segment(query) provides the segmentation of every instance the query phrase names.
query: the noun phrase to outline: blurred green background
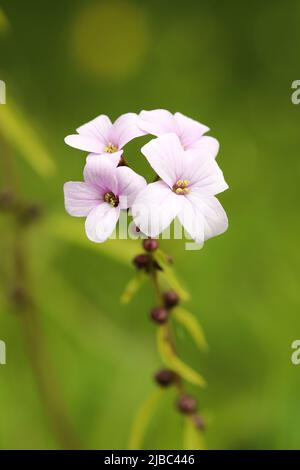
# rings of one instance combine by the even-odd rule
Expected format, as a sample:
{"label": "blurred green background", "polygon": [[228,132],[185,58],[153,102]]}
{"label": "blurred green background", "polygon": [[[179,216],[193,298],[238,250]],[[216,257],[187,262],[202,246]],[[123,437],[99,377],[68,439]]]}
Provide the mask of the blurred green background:
{"label": "blurred green background", "polygon": [[[299,242],[299,108],[291,103],[291,82],[300,78],[297,48],[300,38],[300,1],[202,1],[80,0],[53,2],[42,0],[1,1],[0,34],[0,79],[7,83],[7,105],[0,105],[0,132],[7,147],[2,146],[0,161],[14,159],[18,181],[18,191],[28,200],[41,203],[45,213],[43,220],[29,231],[26,251],[32,286],[49,351],[66,406],[85,448],[121,449],[127,447],[130,430],[137,409],[154,388],[152,375],[161,365],[155,342],[155,327],[149,321],[147,312],[153,305],[153,291],[146,284],[129,306],[121,306],[119,300],[122,290],[134,272],[130,264],[131,255],[139,252],[139,243],[125,241],[96,245],[86,241],[83,220],[72,219],[64,212],[62,186],[66,180],[81,180],[85,153],[66,147],[62,139],[77,127],[101,113],[107,114],[113,119],[124,112],[160,108],[180,111],[208,125],[221,144],[218,161],[231,188],[219,197],[228,214],[230,225],[227,233],[206,243],[202,251],[184,251],[184,242],[165,241],[162,248],[174,256],[176,269],[193,295],[187,307],[196,314],[205,329],[210,351],[201,355],[184,331],[179,332],[179,352],[186,362],[204,374],[209,384],[205,390],[189,389],[198,397],[200,408],[207,419],[206,444],[209,449],[300,449],[299,419],[300,367],[291,364],[291,342],[300,337]],[[0,261],[0,338],[7,344],[7,365],[0,365],[0,445],[1,449],[28,448],[59,448],[42,403],[21,334],[20,320],[7,305],[11,268],[10,245],[12,225],[8,214],[0,214]],[[167,391],[152,419],[143,444],[148,449],[182,449],[183,418],[173,410],[174,393]],[[149,177],[150,169],[139,153],[142,138],[129,144],[126,155],[134,168]],[[1,165],[1,188],[9,185],[7,171]]]}

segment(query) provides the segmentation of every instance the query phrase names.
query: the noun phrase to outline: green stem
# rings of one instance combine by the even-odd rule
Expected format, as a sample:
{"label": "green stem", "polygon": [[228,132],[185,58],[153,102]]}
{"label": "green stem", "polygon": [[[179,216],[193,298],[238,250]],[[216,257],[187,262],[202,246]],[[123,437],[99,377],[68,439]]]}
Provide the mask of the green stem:
{"label": "green stem", "polygon": [[[163,307],[164,303],[163,294],[160,287],[158,276],[158,272],[155,266],[154,258],[152,254],[152,261],[150,275],[152,282],[155,294],[156,299],[158,306]],[[177,355],[176,348],[171,327],[169,319],[165,325],[166,334],[165,338],[168,342],[174,353]],[[184,382],[182,378],[178,374],[175,384],[177,390],[178,396],[179,396],[185,393]],[[192,422],[197,427],[196,419],[198,414],[192,414],[188,417]]]}
{"label": "green stem", "polygon": [[[19,214],[15,208],[15,229],[13,233],[13,242],[12,253],[13,265],[12,298],[15,310],[20,322],[26,348],[28,352],[28,356],[40,393],[44,406],[50,420],[58,441],[63,449],[76,449],[80,448],[79,439],[74,431],[69,419],[68,414],[60,397],[60,393],[59,388],[56,384],[55,375],[53,371],[52,364],[45,347],[45,342],[40,322],[39,313],[31,293],[28,266],[26,255],[28,251],[25,240],[27,233],[26,227],[19,220]],[[14,162],[6,146],[2,156],[1,156],[6,173],[6,183],[9,189],[14,190],[16,196],[18,189],[16,174],[14,167]]]}

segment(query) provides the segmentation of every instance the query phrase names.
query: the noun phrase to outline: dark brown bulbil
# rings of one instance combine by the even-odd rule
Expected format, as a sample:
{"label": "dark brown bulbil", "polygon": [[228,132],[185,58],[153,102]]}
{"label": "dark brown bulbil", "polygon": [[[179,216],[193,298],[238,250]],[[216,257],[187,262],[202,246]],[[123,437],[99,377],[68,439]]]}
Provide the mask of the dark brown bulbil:
{"label": "dark brown bulbil", "polygon": [[14,193],[9,189],[5,189],[0,191],[0,210],[4,210],[5,211],[9,210],[13,207],[15,200]]}
{"label": "dark brown bulbil", "polygon": [[10,297],[12,304],[19,309],[22,309],[29,305],[29,299],[25,286],[24,286],[20,284],[15,286],[14,287],[11,291],[10,296]]}
{"label": "dark brown bulbil", "polygon": [[194,413],[196,411],[197,407],[197,402],[195,398],[190,395],[186,394],[180,396],[177,403],[178,410],[183,413],[186,414]]}
{"label": "dark brown bulbil", "polygon": [[137,269],[149,269],[151,265],[151,257],[147,254],[143,253],[138,255],[133,259],[133,262]]}
{"label": "dark brown bulbil", "polygon": [[170,290],[164,294],[164,301],[165,307],[170,308],[174,307],[175,306],[179,303],[179,299],[180,300],[178,295],[174,290]]}
{"label": "dark brown bulbil", "polygon": [[167,309],[161,307],[157,307],[152,310],[150,315],[152,320],[156,323],[161,324],[165,323],[166,322],[168,318],[168,314],[169,314]]}
{"label": "dark brown bulbil", "polygon": [[19,218],[19,220],[22,224],[27,225],[31,224],[37,221],[42,217],[43,213],[43,209],[40,204],[33,202],[24,207],[22,211],[20,211]]}
{"label": "dark brown bulbil", "polygon": [[155,374],[155,381],[161,386],[166,387],[173,384],[176,380],[177,379],[177,375],[172,370],[168,369],[162,369]]}
{"label": "dark brown bulbil", "polygon": [[197,414],[193,418],[194,423],[197,428],[198,429],[203,431],[204,429],[205,431],[205,422],[202,416],[201,416]]}
{"label": "dark brown bulbil", "polygon": [[143,242],[143,246],[146,251],[151,252],[152,252],[158,249],[159,245],[159,244],[158,240],[154,239],[145,239]]}

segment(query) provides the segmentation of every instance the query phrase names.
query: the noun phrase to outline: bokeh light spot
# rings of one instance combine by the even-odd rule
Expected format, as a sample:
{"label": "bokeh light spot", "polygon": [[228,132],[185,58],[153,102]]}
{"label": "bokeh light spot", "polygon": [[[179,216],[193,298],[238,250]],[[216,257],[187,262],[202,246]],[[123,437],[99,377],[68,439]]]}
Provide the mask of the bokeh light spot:
{"label": "bokeh light spot", "polygon": [[71,53],[83,72],[95,78],[122,79],[132,75],[140,66],[146,53],[148,41],[148,31],[145,13],[142,8],[130,2],[117,0],[91,4],[84,7],[74,19],[71,28]]}

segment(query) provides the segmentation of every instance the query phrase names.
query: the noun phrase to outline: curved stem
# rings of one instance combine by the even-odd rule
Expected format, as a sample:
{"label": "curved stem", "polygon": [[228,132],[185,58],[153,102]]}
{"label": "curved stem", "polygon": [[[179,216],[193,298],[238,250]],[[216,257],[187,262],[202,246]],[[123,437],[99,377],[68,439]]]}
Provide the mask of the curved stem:
{"label": "curved stem", "polygon": [[[27,249],[25,245],[26,231],[27,227],[20,221],[19,214],[15,207],[15,229],[13,235],[12,259],[13,263],[13,276],[11,294],[11,299],[20,322],[26,348],[28,352],[28,356],[40,393],[44,406],[50,420],[58,441],[63,449],[76,449],[80,448],[79,440],[71,425],[69,417],[60,396],[59,386],[57,386],[51,362],[45,347],[45,343],[39,317],[39,313],[31,293],[29,278],[28,265],[26,257]],[[4,169],[6,170],[6,182],[8,188],[17,192],[17,180],[13,160],[6,146],[2,156]]]}
{"label": "curved stem", "polygon": [[158,305],[163,306],[163,299],[159,284],[157,270],[155,267],[154,262],[153,256],[151,256],[151,278],[153,283],[156,300],[158,304]]}
{"label": "curved stem", "polygon": [[[164,308],[164,300],[163,293],[161,290],[158,277],[158,270],[156,269],[155,260],[152,254],[151,257],[151,264],[150,275],[154,289],[157,305]],[[176,350],[176,346],[173,337],[170,321],[167,321],[164,325],[166,332],[165,336],[165,340],[168,342],[170,347],[173,351],[175,355],[177,355]],[[177,374],[177,378],[174,384],[176,387],[179,396],[184,395],[185,391],[184,382],[181,376]],[[195,411],[188,416],[191,420],[195,427],[200,428],[200,421],[198,420],[202,419]]]}

